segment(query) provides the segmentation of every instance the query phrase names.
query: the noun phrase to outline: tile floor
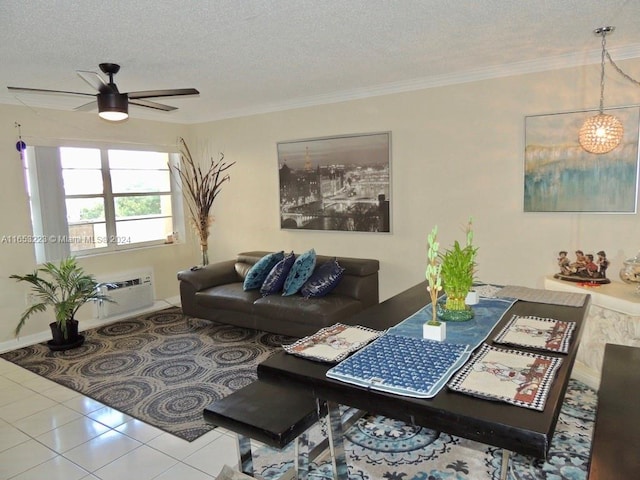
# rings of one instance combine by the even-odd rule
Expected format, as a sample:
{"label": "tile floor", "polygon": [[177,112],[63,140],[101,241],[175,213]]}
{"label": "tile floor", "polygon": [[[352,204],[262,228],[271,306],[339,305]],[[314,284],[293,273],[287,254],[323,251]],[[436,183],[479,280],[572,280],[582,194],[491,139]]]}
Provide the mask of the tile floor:
{"label": "tile floor", "polygon": [[190,443],[123,414],[78,393],[41,377],[0,358],[0,480],[87,480],[91,479],[110,480],[213,480],[225,464],[237,466],[237,449],[234,434],[218,428]]}

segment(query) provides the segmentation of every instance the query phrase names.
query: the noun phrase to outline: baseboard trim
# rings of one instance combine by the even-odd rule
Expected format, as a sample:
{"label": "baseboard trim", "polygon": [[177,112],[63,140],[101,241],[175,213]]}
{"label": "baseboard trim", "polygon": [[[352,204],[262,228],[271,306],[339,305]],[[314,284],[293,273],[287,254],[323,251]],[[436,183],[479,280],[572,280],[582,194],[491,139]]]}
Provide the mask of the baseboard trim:
{"label": "baseboard trim", "polygon": [[595,370],[578,361],[575,361],[573,369],[571,373],[571,377],[579,381],[596,390],[598,390],[600,385],[600,374]]}
{"label": "baseboard trim", "polygon": [[[98,319],[94,318],[80,321],[78,330],[82,331],[103,326],[117,321],[137,315],[167,308],[176,305],[174,302],[176,298],[178,299],[178,306],[180,305],[179,296],[170,299],[155,301],[153,305],[145,308],[129,312],[123,313],[119,315],[107,318]],[[16,338],[8,341],[0,342],[0,354],[17,349],[51,340],[51,333],[48,331],[33,334]]]}
{"label": "baseboard trim", "polygon": [[166,302],[174,306],[181,306],[181,299],[179,295],[173,297],[171,297],[164,300]]}
{"label": "baseboard trim", "polygon": [[103,326],[120,320],[138,315],[163,309],[172,306],[171,304],[164,300],[158,300],[151,306],[110,317],[98,319],[90,319],[81,321],[79,330],[82,331]]}

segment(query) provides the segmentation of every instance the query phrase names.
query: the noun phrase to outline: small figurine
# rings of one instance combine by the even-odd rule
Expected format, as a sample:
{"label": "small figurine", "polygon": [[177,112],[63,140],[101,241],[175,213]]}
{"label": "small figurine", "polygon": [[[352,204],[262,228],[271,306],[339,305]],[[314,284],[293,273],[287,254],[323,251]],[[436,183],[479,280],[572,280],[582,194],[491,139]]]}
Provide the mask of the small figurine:
{"label": "small figurine", "polygon": [[605,284],[611,282],[606,277],[606,271],[609,265],[609,262],[606,257],[606,253],[602,250],[597,253],[597,259],[595,259],[593,254],[586,254],[581,250],[575,250],[576,259],[572,263],[567,256],[567,251],[558,251],[557,263],[561,271],[553,276],[563,280],[578,282],[582,282],[586,284]]}
{"label": "small figurine", "polygon": [[593,254],[588,254],[584,257],[586,257],[585,273],[590,277],[598,276],[597,275],[598,271],[598,267],[594,261],[594,257]]}
{"label": "small figurine", "polygon": [[558,261],[558,265],[560,268],[560,273],[567,275],[571,273],[570,267],[570,263],[571,263],[568,257],[567,256],[568,251],[560,251],[558,255],[559,255],[557,261]]}
{"label": "small figurine", "polygon": [[580,275],[586,271],[586,267],[587,263],[586,258],[582,250],[576,250],[575,252],[576,258],[575,262],[571,263],[570,268],[572,273]]}
{"label": "small figurine", "polygon": [[609,261],[606,257],[606,253],[605,252],[601,250],[601,251],[597,252],[598,258],[596,262],[598,266],[598,271],[600,275],[600,277],[605,278],[606,278],[606,271],[609,265]]}

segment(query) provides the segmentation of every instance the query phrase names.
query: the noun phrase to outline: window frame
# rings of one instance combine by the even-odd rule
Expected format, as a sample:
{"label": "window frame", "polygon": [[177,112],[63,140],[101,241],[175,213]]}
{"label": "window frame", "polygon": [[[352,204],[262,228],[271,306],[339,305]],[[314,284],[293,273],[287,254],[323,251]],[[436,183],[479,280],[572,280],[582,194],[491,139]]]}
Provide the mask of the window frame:
{"label": "window frame", "polygon": [[[147,145],[79,143],[59,144],[28,147],[25,153],[25,168],[27,191],[31,208],[31,220],[34,236],[35,252],[38,263],[60,260],[70,255],[81,257],[108,254],[175,243],[184,237],[184,215],[182,194],[178,177],[173,172],[174,167],[179,165],[180,156],[175,147]],[[162,238],[132,243],[117,243],[116,222],[129,220],[116,219],[116,199],[123,197],[139,197],[169,195],[171,202],[171,216],[160,214],[151,218],[171,218],[172,228],[170,241],[166,238]],[[168,157],[169,191],[114,193],[111,181],[111,169],[109,165],[109,150],[121,150],[165,153]],[[82,223],[68,221],[66,211],[66,199],[102,198],[104,206],[104,222],[108,241],[106,246],[72,251],[70,240],[63,241],[72,237],[69,228]],[[102,174],[103,192],[99,194],[66,194],[62,178],[61,147],[88,148],[100,150],[100,169]],[[87,224],[104,223],[100,221],[87,221]]]}

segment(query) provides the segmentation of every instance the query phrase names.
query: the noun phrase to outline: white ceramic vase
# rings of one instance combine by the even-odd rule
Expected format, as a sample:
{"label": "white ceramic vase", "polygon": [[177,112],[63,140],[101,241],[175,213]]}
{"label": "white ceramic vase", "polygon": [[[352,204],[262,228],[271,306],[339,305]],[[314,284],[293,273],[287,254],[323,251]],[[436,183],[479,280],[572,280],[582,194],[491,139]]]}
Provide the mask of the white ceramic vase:
{"label": "white ceramic vase", "polygon": [[427,323],[423,323],[423,338],[438,341],[442,341],[446,339],[446,323],[441,321],[439,325],[431,325]]}

